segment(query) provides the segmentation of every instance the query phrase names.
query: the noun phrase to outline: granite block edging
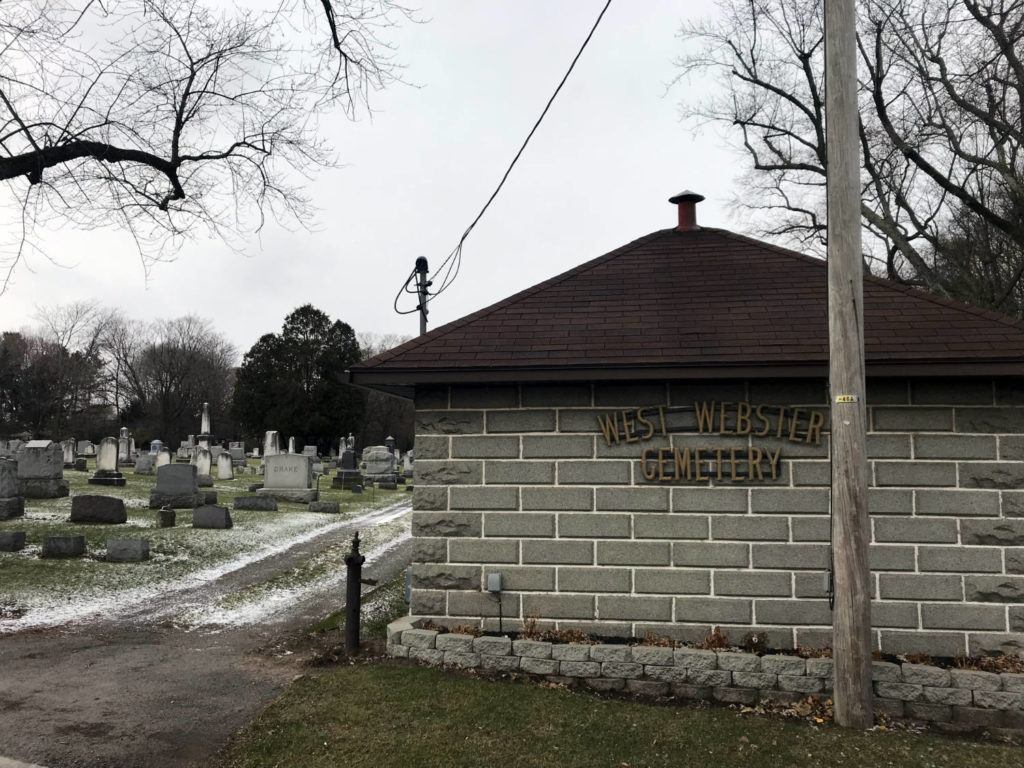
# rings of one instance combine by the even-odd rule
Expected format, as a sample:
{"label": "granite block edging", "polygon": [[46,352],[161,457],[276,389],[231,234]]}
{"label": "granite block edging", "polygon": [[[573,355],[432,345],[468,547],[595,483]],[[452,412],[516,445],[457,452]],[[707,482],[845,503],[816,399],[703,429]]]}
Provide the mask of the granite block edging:
{"label": "granite block edging", "polygon": [[[486,636],[475,637],[418,628],[416,618],[406,617],[387,625],[387,655],[433,665],[522,673],[570,684],[578,683],[599,692],[619,691],[639,696],[663,697],[668,695],[726,703],[778,702],[809,695],[829,696],[834,688],[832,660],[697,649],[574,643],[563,644]],[[1006,729],[1024,732],[1024,674],[979,672],[971,670],[949,670],[921,664],[874,662],[873,677],[876,711],[895,717],[947,723],[951,721],[977,726],[980,710],[986,713],[980,720]]]}

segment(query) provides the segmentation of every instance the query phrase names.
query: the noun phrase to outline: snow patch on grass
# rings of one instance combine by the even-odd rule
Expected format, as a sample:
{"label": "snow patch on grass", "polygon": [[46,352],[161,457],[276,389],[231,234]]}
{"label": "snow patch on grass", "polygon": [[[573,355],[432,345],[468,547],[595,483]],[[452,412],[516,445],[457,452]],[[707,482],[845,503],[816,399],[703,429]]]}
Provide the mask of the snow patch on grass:
{"label": "snow patch on grass", "polygon": [[[184,527],[154,530],[168,537],[162,541],[154,540],[151,560],[143,563],[108,563],[105,558],[95,556],[65,560],[38,560],[41,547],[31,544],[6,562],[16,569],[18,561],[28,569],[44,564],[49,581],[47,589],[12,592],[0,584],[0,606],[16,605],[25,610],[16,617],[7,617],[0,610],[0,634],[32,628],[49,627],[86,621],[101,615],[105,618],[126,616],[156,604],[166,605],[165,613],[181,610],[185,594],[238,570],[342,527],[382,524],[386,526],[409,512],[408,497],[381,510],[367,511],[352,520],[302,512],[254,514],[238,513],[242,524],[229,531],[199,531]],[[36,511],[31,517],[45,525],[54,521],[65,525],[66,516]],[[154,526],[152,521],[129,520],[133,528]],[[203,568],[202,561],[207,560],[218,564]]]}

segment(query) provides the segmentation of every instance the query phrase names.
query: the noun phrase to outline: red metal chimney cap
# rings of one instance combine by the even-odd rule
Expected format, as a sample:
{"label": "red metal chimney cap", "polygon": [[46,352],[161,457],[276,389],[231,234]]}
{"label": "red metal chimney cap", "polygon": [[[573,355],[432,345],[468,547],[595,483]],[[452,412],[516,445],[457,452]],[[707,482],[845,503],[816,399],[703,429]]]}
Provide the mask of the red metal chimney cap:
{"label": "red metal chimney cap", "polygon": [[678,231],[688,231],[699,229],[696,223],[696,204],[704,200],[705,197],[695,192],[688,190],[684,191],[670,198],[669,202],[678,205]]}

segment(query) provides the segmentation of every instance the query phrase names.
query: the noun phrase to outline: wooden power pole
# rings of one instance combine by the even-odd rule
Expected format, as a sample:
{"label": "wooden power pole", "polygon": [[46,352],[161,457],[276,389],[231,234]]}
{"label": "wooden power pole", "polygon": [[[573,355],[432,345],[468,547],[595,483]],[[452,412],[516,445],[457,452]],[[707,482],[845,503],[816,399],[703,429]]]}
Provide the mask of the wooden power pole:
{"label": "wooden power pole", "polygon": [[866,417],[863,324],[863,260],[861,248],[860,198],[860,169],[855,0],[825,0],[825,80],[826,84],[828,275],[832,465],[831,491],[835,596],[833,620],[833,642],[835,669],[834,695],[836,722],[843,727],[866,729],[873,725],[871,670],[870,574],[868,565],[869,519],[867,506]]}

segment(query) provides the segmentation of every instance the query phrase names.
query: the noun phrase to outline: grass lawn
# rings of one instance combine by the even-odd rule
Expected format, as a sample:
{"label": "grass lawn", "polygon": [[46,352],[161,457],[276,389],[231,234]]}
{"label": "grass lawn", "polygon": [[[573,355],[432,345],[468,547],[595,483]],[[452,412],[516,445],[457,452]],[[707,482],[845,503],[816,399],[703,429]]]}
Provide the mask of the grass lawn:
{"label": "grass lawn", "polygon": [[1001,768],[1024,765],[1022,747],[902,731],[849,732],[831,725],[814,726],[802,721],[741,713],[729,709],[654,705],[548,688],[525,682],[490,681],[397,662],[339,667],[299,681],[240,732],[214,763],[225,768],[351,766],[686,766],[705,768],[724,766],[932,766]]}
{"label": "grass lawn", "polygon": [[[723,707],[701,708],[679,704],[659,705],[541,686],[522,679],[497,681],[394,661],[333,667],[299,680],[236,735],[214,764],[223,768],[315,768],[322,766],[512,766],[607,766],[611,768],[658,766],[713,768],[787,766],[1014,768],[1024,765],[1022,747],[897,730],[853,732],[801,720],[739,712]],[[402,575],[363,597],[363,637],[382,638],[387,623],[406,613]],[[343,614],[334,614],[310,630],[334,632],[344,626]]]}
{"label": "grass lawn", "polygon": [[[128,522],[122,525],[70,524],[71,498],[26,501],[26,516],[0,522],[0,531],[27,531],[27,547],[20,552],[0,553],[0,631],[59,623],[90,610],[101,610],[129,596],[151,596],[169,588],[187,585],[190,579],[201,579],[303,536],[313,535],[326,527],[408,499],[408,492],[372,489],[361,495],[330,488],[330,478],[321,478],[321,499],[340,502],[341,515],[309,514],[305,504],[278,502],[279,512],[231,511],[235,527],[229,530],[192,530],[190,510],[177,510],[177,527],[157,528],[156,511],[148,509],[149,490],[156,484],[156,475],[136,475],[131,467],[121,469],[127,483],[123,487],[87,485],[94,466],[90,459],[90,472],[64,471],[71,486],[71,495],[96,494],[123,497],[128,511]],[[336,570],[344,555],[341,546],[315,556],[295,570],[229,598],[237,605],[262,599],[270,591],[301,586]],[[56,535],[85,535],[88,549],[87,557],[63,560],[39,559],[42,537]],[[104,560],[107,538],[149,538],[151,559],[142,563],[115,563]],[[263,477],[247,472],[229,480],[214,482],[219,504],[231,507],[234,497],[251,495],[247,487]],[[391,524],[365,533],[367,551],[400,533],[401,524]]]}

